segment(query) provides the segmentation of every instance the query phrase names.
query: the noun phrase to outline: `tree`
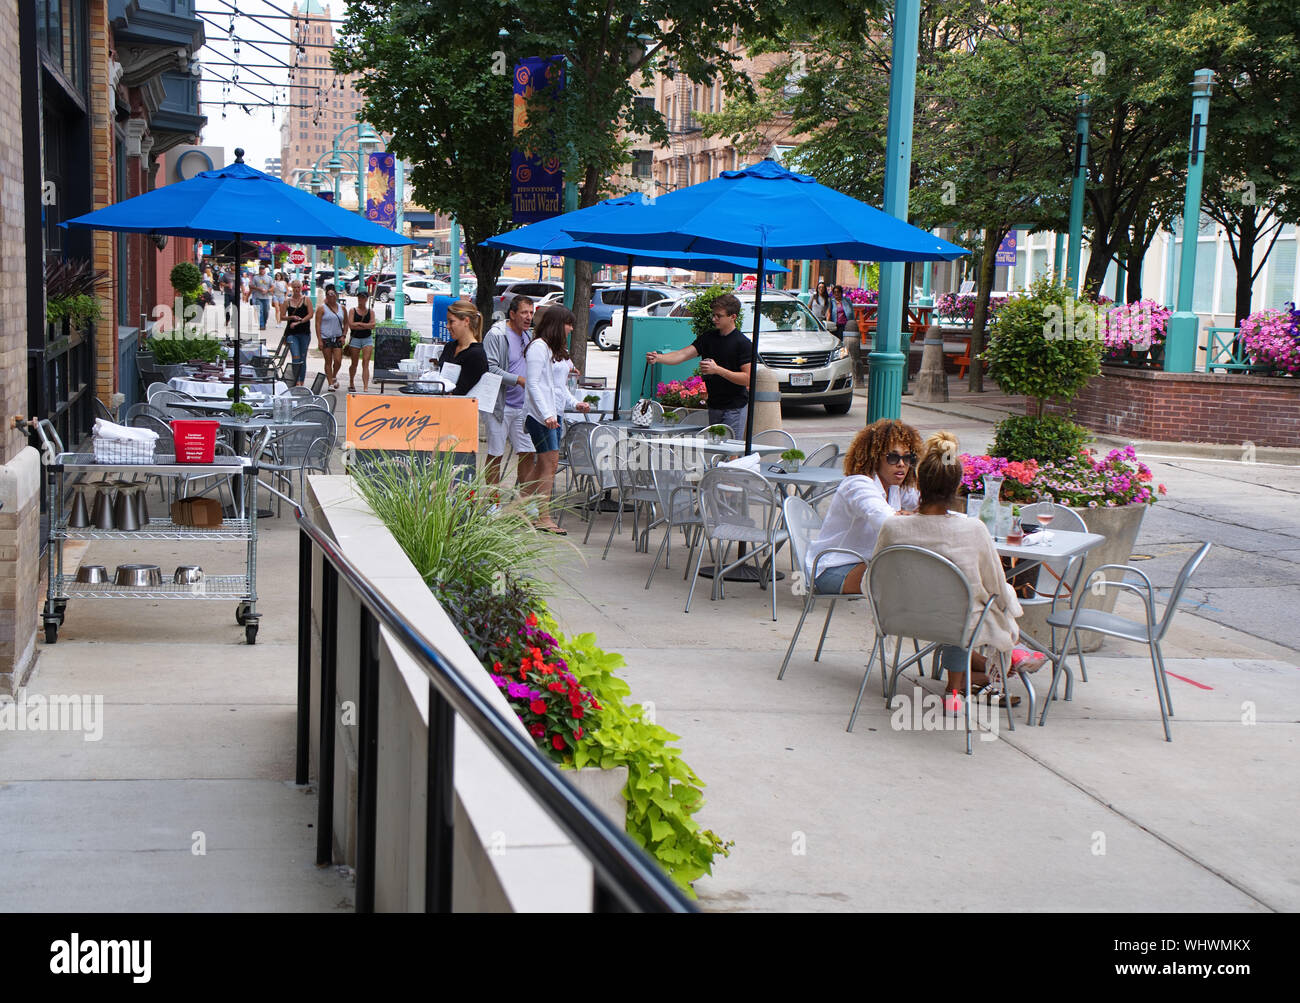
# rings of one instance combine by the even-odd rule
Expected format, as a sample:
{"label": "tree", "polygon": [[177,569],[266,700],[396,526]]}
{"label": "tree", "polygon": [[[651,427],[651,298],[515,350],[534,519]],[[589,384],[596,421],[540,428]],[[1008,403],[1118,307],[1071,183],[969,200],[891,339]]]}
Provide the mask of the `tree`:
{"label": "tree", "polygon": [[[591,206],[605,196],[607,179],[630,160],[630,136],[644,136],[657,144],[668,141],[667,126],[660,111],[635,101],[656,65],[703,84],[718,78],[743,91],[749,84],[735,67],[740,57],[731,44],[738,29],[744,38],[773,34],[789,23],[817,17],[861,19],[861,5],[845,0],[814,0],[795,9],[779,0],[641,0],[490,2],[467,6],[440,0],[415,5],[404,0],[358,0],[350,5],[333,63],[340,70],[359,73],[367,120],[393,137],[388,148],[412,164],[411,181],[418,198],[431,207],[455,215],[465,229],[466,249],[478,278],[480,310],[485,310],[504,255],[481,247],[482,240],[509,227],[509,155],[516,144],[541,156],[559,156],[566,177],[579,185],[578,207]],[[537,100],[528,107],[528,127],[513,137],[511,70],[520,57],[553,55],[567,59],[566,87],[560,100]],[[578,321],[572,348],[577,366],[584,365],[591,268],[579,263],[574,305]]]}

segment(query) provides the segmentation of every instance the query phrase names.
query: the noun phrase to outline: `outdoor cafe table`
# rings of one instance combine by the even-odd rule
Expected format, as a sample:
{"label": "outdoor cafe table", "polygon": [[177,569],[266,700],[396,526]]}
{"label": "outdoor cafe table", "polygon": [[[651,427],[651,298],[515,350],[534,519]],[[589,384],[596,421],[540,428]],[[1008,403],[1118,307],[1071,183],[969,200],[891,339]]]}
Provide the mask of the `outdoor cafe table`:
{"label": "outdoor cafe table", "polygon": [[664,423],[658,423],[650,425],[638,425],[629,419],[620,419],[603,423],[609,427],[636,434],[649,436],[660,435],[674,435],[679,434],[688,429],[678,424]]}
{"label": "outdoor cafe table", "polygon": [[[204,411],[211,413],[229,412],[233,404],[231,399],[213,399],[176,402],[174,406],[190,410]],[[255,412],[271,413],[272,405],[270,398],[265,398],[260,401],[256,399],[243,401]]]}
{"label": "outdoor cafe table", "polygon": [[786,485],[807,489],[799,492],[801,496],[806,497],[818,489],[829,489],[835,487],[846,478],[841,467],[828,468],[824,467],[802,467],[794,472],[773,472],[763,468],[760,472],[766,479],[781,486],[783,490]]}
{"label": "outdoor cafe table", "polygon": [[[316,426],[314,422],[303,421],[275,422],[270,417],[253,417],[243,420],[228,415],[214,419],[220,428],[235,430],[233,447],[237,455],[243,456],[247,454],[249,445],[249,434],[269,429],[279,432],[286,432]],[[243,495],[241,490],[235,494],[237,510],[242,509]],[[270,517],[272,511],[268,508],[264,510],[259,509],[259,517]],[[236,481],[242,486],[242,476]],[[259,442],[259,438],[253,438],[253,442]]]}
{"label": "outdoor cafe table", "polygon": [[[1022,562],[1014,568],[1017,573],[1034,568],[1049,560],[1067,561],[1074,557],[1080,557],[1105,541],[1105,537],[1094,533],[1059,530],[1041,530],[1037,533],[1026,535],[1021,544],[1008,544],[1004,538],[993,540],[999,556],[1015,558]],[[1065,701],[1072,698],[1073,676],[1063,657],[1064,652],[1055,652],[1051,646],[1026,633],[1022,633],[1020,639],[1059,663],[1066,676]],[[1072,581],[1067,583],[1070,589],[1070,601],[1082,601],[1076,592],[1085,561],[1079,560],[1075,565]],[[1035,537],[1048,536],[1046,543],[1031,542]]]}
{"label": "outdoor cafe table", "polygon": [[[181,377],[174,377],[167,382],[169,387],[192,396],[202,398],[216,398],[225,399],[228,391],[234,384],[221,381],[203,381],[188,379]],[[253,382],[241,383],[241,388],[249,392],[283,394],[287,389],[286,384],[278,380],[273,385],[267,382]]]}

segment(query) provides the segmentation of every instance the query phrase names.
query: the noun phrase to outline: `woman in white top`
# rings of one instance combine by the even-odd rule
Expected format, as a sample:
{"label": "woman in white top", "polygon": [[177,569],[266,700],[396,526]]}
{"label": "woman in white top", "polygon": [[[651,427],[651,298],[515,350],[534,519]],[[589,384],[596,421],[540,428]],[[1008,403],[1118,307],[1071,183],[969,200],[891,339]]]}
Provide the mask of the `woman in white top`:
{"label": "woman in white top", "polygon": [[827,284],[824,280],[818,280],[815,293],[811,298],[808,305],[817,320],[822,321],[829,319],[829,312],[831,304],[831,299]]}
{"label": "woman in white top", "polygon": [[347,339],[348,325],[344,310],[339,301],[334,284],[326,284],[324,301],[317,308],[315,317],[317,334],[324,359],[326,380],[332,389],[339,389],[338,376],[342,364],[343,349]]}
{"label": "woman in white top", "polygon": [[[535,523],[536,529],[558,535],[568,535],[552,519],[545,503],[549,503],[558,462],[560,431],[560,417],[571,399],[565,386],[557,393],[556,363],[568,361],[568,339],[577,322],[575,316],[563,306],[555,305],[547,309],[525,351],[526,372],[524,406],[524,426],[535,447],[533,479],[521,486],[523,494],[535,496],[544,503]],[[574,402],[574,409],[580,412],[589,411],[589,404]]]}
{"label": "woman in white top", "polygon": [[[994,598],[977,639],[977,646],[1008,658],[1011,670],[1030,673],[1046,663],[1046,656],[1014,647],[1019,635],[1016,619],[1024,613],[1012,586],[1008,583],[1001,560],[984,523],[951,511],[961,484],[962,471],[956,437],[942,431],[926,440],[918,469],[919,511],[912,519],[888,518],[879,531],[875,552],[897,545],[917,546],[937,553],[953,562],[965,575],[973,591],[967,621],[968,630],[978,621],[985,603]],[[948,690],[965,691],[965,650],[946,645],[941,651],[941,663],[948,672]],[[971,653],[972,686],[989,687],[986,658],[978,653]],[[989,692],[1001,692],[1001,682],[996,678]]]}
{"label": "woman in white top", "polygon": [[[920,435],[913,427],[897,420],[880,419],[860,431],[846,453],[844,464],[845,478],[837,488],[820,531],[809,549],[807,570],[820,592],[860,593],[868,559],[876,545],[876,537],[885,520],[899,510],[914,510],[919,502],[915,467],[921,445]],[[820,560],[819,556],[827,550],[836,550]]]}

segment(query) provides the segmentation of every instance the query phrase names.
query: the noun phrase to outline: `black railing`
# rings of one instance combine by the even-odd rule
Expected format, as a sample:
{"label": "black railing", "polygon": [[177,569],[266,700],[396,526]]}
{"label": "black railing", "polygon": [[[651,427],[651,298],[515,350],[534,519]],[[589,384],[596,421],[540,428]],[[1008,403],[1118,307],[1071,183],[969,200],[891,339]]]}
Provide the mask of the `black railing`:
{"label": "black railing", "polygon": [[321,614],[317,864],[332,863],[334,798],[335,706],[339,657],[337,638],[339,580],[343,580],[359,601],[358,798],[356,884],[356,912],[374,912],[378,807],[377,800],[379,673],[379,625],[384,625],[429,679],[425,911],[452,911],[452,850],[454,838],[454,726],[458,714],[573,842],[594,869],[593,911],[692,912],[696,909],[658,864],[566,781],[548,759],[442,655],[427,637],[400,615],[321,530],[293,502],[300,531],[298,701],[296,783],[307,784],[311,675],[311,614],[313,551],[319,549],[323,557]]}

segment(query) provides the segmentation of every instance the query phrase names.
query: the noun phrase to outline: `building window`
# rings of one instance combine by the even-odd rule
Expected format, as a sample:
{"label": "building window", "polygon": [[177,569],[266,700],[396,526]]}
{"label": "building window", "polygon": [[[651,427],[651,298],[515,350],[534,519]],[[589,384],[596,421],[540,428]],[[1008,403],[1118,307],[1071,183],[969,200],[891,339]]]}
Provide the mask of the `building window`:
{"label": "building window", "polygon": [[633,150],[632,175],[635,178],[643,179],[652,177],[653,169],[653,151],[647,150]]}

